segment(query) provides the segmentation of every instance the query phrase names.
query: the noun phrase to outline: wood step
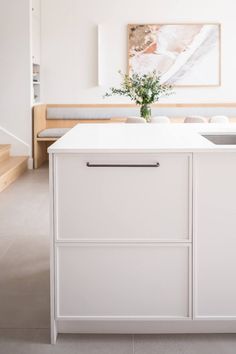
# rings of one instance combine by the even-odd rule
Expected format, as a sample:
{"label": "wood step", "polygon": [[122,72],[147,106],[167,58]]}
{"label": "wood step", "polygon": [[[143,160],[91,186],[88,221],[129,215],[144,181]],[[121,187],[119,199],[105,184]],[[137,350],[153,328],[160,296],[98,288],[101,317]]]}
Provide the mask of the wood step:
{"label": "wood step", "polygon": [[22,174],[24,173],[27,168],[28,157],[24,156],[13,156],[15,157],[10,157],[6,160],[0,162],[0,192],[10,185],[13,182]]}
{"label": "wood step", "polygon": [[3,161],[7,160],[9,158],[11,145],[9,144],[4,144],[0,145],[0,164]]}

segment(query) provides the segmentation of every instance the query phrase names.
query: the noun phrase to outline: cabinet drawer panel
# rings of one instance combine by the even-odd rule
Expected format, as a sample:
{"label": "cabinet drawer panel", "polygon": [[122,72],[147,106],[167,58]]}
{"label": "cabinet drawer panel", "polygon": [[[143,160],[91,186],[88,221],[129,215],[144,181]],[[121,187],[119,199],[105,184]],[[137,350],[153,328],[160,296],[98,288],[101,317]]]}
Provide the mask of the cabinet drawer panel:
{"label": "cabinet drawer panel", "polygon": [[76,244],[60,244],[57,249],[57,317],[104,316],[138,316],[171,317],[189,317],[189,247],[185,245],[178,246],[169,244],[137,245],[86,244]]}
{"label": "cabinet drawer panel", "polygon": [[78,155],[60,155],[55,157],[55,186],[56,222],[56,237],[61,240],[74,239],[86,240],[91,239],[120,239],[122,234],[123,240],[136,239],[158,239],[163,240],[172,239],[187,240],[191,229],[189,217],[191,203],[190,160],[190,156],[186,154],[177,154],[173,155],[165,154],[157,155],[153,154],[119,155]]}

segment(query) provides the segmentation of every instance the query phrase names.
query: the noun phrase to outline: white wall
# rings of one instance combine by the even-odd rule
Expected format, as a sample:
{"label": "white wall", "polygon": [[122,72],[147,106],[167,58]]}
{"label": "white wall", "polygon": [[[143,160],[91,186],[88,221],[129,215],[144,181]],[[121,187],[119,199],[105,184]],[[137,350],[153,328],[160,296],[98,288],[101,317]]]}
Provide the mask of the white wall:
{"label": "white wall", "polygon": [[[76,103],[104,103],[102,96],[108,87],[119,82],[118,70],[126,71],[127,65],[127,23],[166,23],[218,22],[222,24],[222,86],[218,88],[178,88],[175,95],[161,100],[168,102],[231,102],[236,100],[235,80],[236,74],[236,42],[233,37],[236,32],[236,23],[234,14],[236,7],[235,0],[151,0],[121,0],[117,1],[107,0],[42,0],[42,97],[42,101],[50,103]],[[101,24],[101,78],[103,82],[103,87],[97,87],[97,24]],[[104,102],[125,102],[125,98],[112,98]]]}
{"label": "white wall", "polygon": [[[31,138],[31,87],[30,64],[30,0],[0,0],[0,126],[18,138],[15,142],[16,144],[16,149],[13,149],[15,154],[30,154]],[[11,134],[8,141],[6,132],[2,133],[0,128],[0,144],[8,142],[14,144],[14,140]]]}

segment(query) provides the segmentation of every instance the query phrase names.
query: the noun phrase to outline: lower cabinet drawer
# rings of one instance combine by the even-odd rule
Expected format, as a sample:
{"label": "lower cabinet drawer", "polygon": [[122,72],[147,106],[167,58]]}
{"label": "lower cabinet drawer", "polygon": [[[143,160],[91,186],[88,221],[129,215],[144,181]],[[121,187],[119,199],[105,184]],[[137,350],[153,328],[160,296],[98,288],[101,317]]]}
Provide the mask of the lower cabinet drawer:
{"label": "lower cabinet drawer", "polygon": [[150,317],[187,318],[191,316],[190,311],[191,306],[190,293],[190,245],[183,244],[91,244],[61,243],[56,246],[56,308],[57,318],[68,317],[94,316],[125,317]]}

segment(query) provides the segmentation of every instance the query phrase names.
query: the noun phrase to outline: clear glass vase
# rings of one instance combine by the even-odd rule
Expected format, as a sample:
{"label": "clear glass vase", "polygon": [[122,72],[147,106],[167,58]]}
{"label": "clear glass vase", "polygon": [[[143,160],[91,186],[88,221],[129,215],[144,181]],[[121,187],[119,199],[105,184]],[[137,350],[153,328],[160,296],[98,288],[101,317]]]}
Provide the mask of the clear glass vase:
{"label": "clear glass vase", "polygon": [[148,122],[150,122],[151,118],[151,109],[150,105],[146,104],[142,104],[144,105],[141,105],[140,110],[140,116],[146,120]]}

